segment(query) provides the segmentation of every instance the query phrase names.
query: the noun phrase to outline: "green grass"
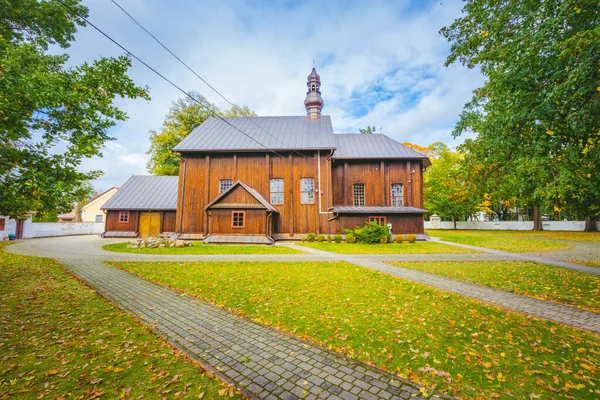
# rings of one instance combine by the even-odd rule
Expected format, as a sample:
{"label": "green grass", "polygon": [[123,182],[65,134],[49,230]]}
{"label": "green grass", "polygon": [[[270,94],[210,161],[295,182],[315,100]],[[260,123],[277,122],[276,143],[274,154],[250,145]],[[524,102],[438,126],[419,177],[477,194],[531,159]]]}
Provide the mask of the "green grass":
{"label": "green grass", "polygon": [[572,248],[572,245],[554,240],[545,240],[538,237],[530,236],[524,234],[518,231],[498,231],[476,230],[428,230],[427,233],[433,237],[438,237],[446,241],[510,252],[523,253],[557,251]]}
{"label": "green grass", "polygon": [[237,262],[233,263],[112,263],[124,269],[156,282],[162,283],[262,322],[296,334],[442,391],[465,398],[528,398],[532,394],[538,398],[566,398],[591,399],[600,397],[600,336],[548,321],[538,320],[450,293],[345,263],[299,263]]}
{"label": "green grass", "polygon": [[597,260],[569,260],[569,262],[571,262],[588,266],[595,267],[599,267],[600,269],[600,259],[595,259]]}
{"label": "green grass", "polygon": [[517,235],[534,238],[545,238],[559,240],[575,241],[590,242],[600,242],[600,232],[585,232],[559,231],[517,231]]}
{"label": "green grass", "polygon": [[304,252],[282,246],[254,245],[225,245],[205,244],[198,242],[192,242],[192,247],[172,248],[159,248],[151,249],[147,248],[139,249],[133,249],[127,248],[128,242],[104,245],[102,248],[107,251],[131,253],[146,254],[175,254],[173,255],[212,254],[301,254]]}
{"label": "green grass", "polygon": [[204,374],[200,368],[185,356],[151,333],[149,329],[102,298],[66,273],[59,264],[49,259],[26,257],[3,252],[4,245],[0,244],[0,375],[0,399],[75,398],[169,398],[196,397],[204,393],[205,398],[220,397],[219,389],[224,396],[229,390]]}
{"label": "green grass", "polygon": [[321,250],[344,254],[438,254],[479,253],[476,251],[433,242],[424,242],[420,241],[413,243],[404,242],[400,244],[395,243],[385,244],[369,244],[359,243],[349,244],[344,242],[340,243],[312,242],[308,242],[298,243],[297,245],[311,248]]}
{"label": "green grass", "polygon": [[395,262],[391,264],[465,281],[513,292],[531,297],[555,302],[596,312],[600,312],[600,277],[586,273],[530,262]]}

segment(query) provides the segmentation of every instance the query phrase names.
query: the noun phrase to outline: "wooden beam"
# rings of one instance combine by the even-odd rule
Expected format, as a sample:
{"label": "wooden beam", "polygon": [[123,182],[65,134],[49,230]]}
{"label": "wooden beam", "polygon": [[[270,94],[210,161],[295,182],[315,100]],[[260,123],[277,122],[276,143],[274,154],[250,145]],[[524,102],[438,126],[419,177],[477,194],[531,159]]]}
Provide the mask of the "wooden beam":
{"label": "wooden beam", "polygon": [[343,203],[345,206],[349,206],[348,199],[348,161],[344,162],[344,166],[343,185]]}
{"label": "wooden beam", "polygon": [[381,203],[382,207],[386,205],[386,194],[385,173],[385,164],[383,160],[380,163],[380,179],[382,187]]}
{"label": "wooden beam", "polygon": [[234,171],[233,178],[234,183],[236,180],[237,182],[237,177],[238,161],[237,156],[235,153],[233,156]]}
{"label": "wooden beam", "polygon": [[[205,200],[204,205],[208,204],[210,200],[209,194],[210,184],[210,156],[207,154],[205,158]],[[208,218],[206,213],[203,207],[198,211],[203,213],[203,225],[204,235],[206,236],[209,232],[208,222]]]}
{"label": "wooden beam", "polygon": [[288,186],[289,196],[286,200],[284,197],[284,203],[287,203],[289,208],[289,219],[290,225],[289,223],[290,234],[294,235],[294,204],[296,199],[294,197],[294,192],[293,169],[293,156],[291,153],[288,155],[289,165],[289,175]]}

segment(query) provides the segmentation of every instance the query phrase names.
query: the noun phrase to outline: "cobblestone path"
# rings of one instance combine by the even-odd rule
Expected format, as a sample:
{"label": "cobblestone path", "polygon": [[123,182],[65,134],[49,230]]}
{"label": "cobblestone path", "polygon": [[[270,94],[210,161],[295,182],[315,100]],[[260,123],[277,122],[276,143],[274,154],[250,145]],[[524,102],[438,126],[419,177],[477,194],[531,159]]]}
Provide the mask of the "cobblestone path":
{"label": "cobblestone path", "polygon": [[[165,337],[225,381],[233,384],[250,398],[269,399],[410,399],[419,400],[451,397],[429,391],[421,392],[422,386],[276,330],[253,322],[210,304],[142,279],[119,269],[107,266],[100,261],[80,253],[70,257],[58,242],[61,238],[55,240],[54,252],[40,240],[24,242],[8,249],[23,254],[54,257],[95,290],[122,308],[136,315],[146,323],[150,324],[157,333]],[[47,249],[44,254],[39,253],[41,249]]]}

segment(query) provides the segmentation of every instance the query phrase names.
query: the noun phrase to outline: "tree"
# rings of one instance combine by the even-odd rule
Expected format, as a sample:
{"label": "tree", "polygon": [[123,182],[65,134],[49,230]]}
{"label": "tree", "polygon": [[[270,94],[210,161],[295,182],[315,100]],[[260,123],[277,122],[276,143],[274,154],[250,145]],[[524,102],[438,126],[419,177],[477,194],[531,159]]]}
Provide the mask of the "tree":
{"label": "tree", "polygon": [[477,66],[487,78],[485,85],[476,90],[472,100],[465,107],[454,133],[476,132],[476,139],[466,142],[462,149],[468,153],[467,160],[480,166],[479,179],[496,179],[495,186],[506,194],[510,193],[533,206],[535,229],[541,229],[541,209],[551,210],[561,204],[571,208],[574,214],[585,215],[590,224],[599,216],[600,192],[600,134],[600,70],[598,63],[600,48],[600,13],[597,0],[580,0],[518,1],[472,0],[463,7],[463,16],[440,32],[453,44],[446,65],[459,61],[470,68]]}
{"label": "tree", "polygon": [[[69,56],[48,51],[49,46],[66,49],[73,40],[78,26],[84,26],[83,21],[73,15],[57,1],[17,0],[0,0],[0,193],[0,214],[19,219],[25,218],[28,212],[48,213],[70,211],[82,183],[99,176],[101,171],[82,172],[77,169],[83,159],[101,155],[101,148],[109,140],[108,129],[118,121],[126,119],[126,114],[113,105],[114,97],[149,98],[146,89],[136,86],[126,73],[130,65],[129,57],[105,58],[73,67],[64,67]],[[80,0],[63,0],[73,11],[83,16],[88,16],[88,9],[80,4]]]}
{"label": "tree", "polygon": [[471,193],[471,184],[468,178],[462,169],[463,155],[458,152],[452,151],[445,145],[437,141],[429,147],[436,149],[436,157],[432,159],[432,165],[425,170],[424,177],[424,205],[426,209],[433,213],[437,214],[442,218],[447,219],[451,219],[454,223],[456,230],[456,221],[465,219],[477,210],[478,198]]}
{"label": "tree", "polygon": [[208,107],[203,107],[197,102],[186,96],[173,103],[159,131],[150,130],[150,148],[147,153],[150,157],[146,168],[153,175],[179,175],[179,159],[172,149],[196,127],[209,118],[217,116],[226,117],[253,117],[257,115],[246,106],[233,105],[230,109],[222,111],[197,92],[190,92],[191,96]]}
{"label": "tree", "polygon": [[376,129],[375,126],[367,126],[367,128],[365,129],[360,129],[359,127],[359,132],[362,134],[371,134],[375,133]]}

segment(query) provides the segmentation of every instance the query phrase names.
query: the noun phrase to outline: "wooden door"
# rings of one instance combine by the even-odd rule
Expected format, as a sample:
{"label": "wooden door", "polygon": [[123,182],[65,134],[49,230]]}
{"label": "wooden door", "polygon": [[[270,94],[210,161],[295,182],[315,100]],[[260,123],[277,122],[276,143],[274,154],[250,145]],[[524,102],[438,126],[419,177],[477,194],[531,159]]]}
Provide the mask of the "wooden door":
{"label": "wooden door", "polygon": [[139,226],[139,237],[156,237],[160,232],[160,212],[145,212],[140,213]]}

